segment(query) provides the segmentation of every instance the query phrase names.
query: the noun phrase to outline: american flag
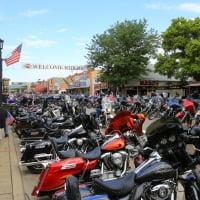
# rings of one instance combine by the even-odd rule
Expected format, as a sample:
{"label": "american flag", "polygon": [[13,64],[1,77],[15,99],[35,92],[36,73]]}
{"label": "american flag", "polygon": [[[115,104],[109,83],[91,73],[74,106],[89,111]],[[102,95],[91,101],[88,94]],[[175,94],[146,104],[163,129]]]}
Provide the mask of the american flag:
{"label": "american flag", "polygon": [[13,121],[14,121],[14,117],[8,112],[7,111],[6,123],[7,127],[8,125],[12,125]]}
{"label": "american flag", "polygon": [[16,49],[12,51],[11,55],[7,58],[4,59],[4,60],[6,64],[6,66],[12,65],[13,64],[17,62],[19,62],[21,53],[22,44],[20,44]]}

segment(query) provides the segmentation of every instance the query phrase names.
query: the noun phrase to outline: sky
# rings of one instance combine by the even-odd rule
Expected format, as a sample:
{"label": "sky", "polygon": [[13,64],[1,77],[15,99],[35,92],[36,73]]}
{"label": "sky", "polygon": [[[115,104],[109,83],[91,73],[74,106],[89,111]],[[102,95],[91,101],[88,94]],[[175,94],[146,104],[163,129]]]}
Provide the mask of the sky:
{"label": "sky", "polygon": [[39,80],[46,80],[53,77],[65,77],[80,71],[70,70],[50,70],[28,69],[23,67],[23,63],[40,64],[74,66],[87,65],[87,60],[85,57],[87,54],[86,46],[91,44],[92,37],[98,34],[102,34],[118,22],[123,22],[126,20],[135,20],[146,19],[148,24],[148,31],[152,28],[160,34],[166,30],[171,25],[172,19],[182,17],[189,19],[199,17],[200,13],[200,0],[120,0],[32,0],[1,0],[0,5],[0,38],[4,40],[4,45],[2,51],[2,58],[7,58],[10,54],[18,45],[22,43],[21,57],[19,62],[7,67],[3,61],[3,78],[10,78],[10,82],[35,82]]}

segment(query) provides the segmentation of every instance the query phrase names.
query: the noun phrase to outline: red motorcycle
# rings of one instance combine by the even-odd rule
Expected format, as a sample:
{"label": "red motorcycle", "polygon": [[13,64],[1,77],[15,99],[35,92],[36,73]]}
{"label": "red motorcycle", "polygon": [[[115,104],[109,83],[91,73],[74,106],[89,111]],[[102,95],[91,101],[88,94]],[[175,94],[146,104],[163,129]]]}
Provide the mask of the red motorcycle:
{"label": "red motorcycle", "polygon": [[191,127],[192,125],[192,121],[196,113],[195,105],[194,102],[191,101],[187,99],[182,99],[182,110],[175,115],[176,118],[180,120],[182,124],[188,127]]}
{"label": "red motorcycle", "polygon": [[[44,168],[40,175],[38,183],[34,188],[32,192],[32,196],[41,196],[48,195],[50,196],[56,191],[63,188],[66,178],[72,175],[76,176],[79,181],[90,182],[93,178],[97,177],[103,179],[112,179],[124,176],[129,170],[131,166],[131,158],[135,158],[138,153],[137,151],[140,144],[134,129],[132,130],[128,130],[122,133],[123,132],[113,130],[111,135],[100,136],[101,144],[88,153],[81,153],[76,150],[64,151],[59,153],[68,154],[72,154],[72,158],[56,161],[50,164]],[[135,117],[130,117],[141,126],[144,123],[138,123],[139,118],[135,114]],[[99,141],[98,135],[97,140]],[[112,119],[112,124],[114,121]],[[101,142],[102,136],[103,140]],[[119,119],[118,117],[115,118]]]}
{"label": "red motorcycle", "polygon": [[[105,135],[112,134],[118,132],[123,133],[129,131],[134,132],[136,136],[142,136],[143,134],[142,126],[145,120],[145,116],[143,113],[139,113],[135,114],[129,111],[123,111],[119,113],[115,116],[115,117],[111,119],[109,126],[106,130],[105,133]],[[134,163],[136,167],[140,165],[143,161],[143,159],[141,155],[135,156]],[[144,143],[142,142],[140,141],[140,143]]]}
{"label": "red motorcycle", "polygon": [[112,134],[112,132],[114,132],[118,131],[122,133],[126,132],[127,131],[135,131],[135,133],[137,136],[141,136],[143,134],[142,127],[143,124],[145,120],[145,117],[143,113],[141,113],[135,114],[129,111],[122,111],[116,115],[110,120],[109,127],[106,129],[105,134],[105,135]]}

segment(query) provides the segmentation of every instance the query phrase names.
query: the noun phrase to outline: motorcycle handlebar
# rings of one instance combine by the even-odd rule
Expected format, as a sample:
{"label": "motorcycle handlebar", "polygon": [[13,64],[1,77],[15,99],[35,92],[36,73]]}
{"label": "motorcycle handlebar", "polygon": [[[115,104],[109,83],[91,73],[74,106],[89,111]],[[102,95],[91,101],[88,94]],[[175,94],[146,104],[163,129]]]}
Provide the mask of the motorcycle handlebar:
{"label": "motorcycle handlebar", "polygon": [[200,137],[198,136],[189,135],[186,133],[182,133],[180,136],[180,138],[184,140],[185,141],[189,140],[190,139],[200,139]]}

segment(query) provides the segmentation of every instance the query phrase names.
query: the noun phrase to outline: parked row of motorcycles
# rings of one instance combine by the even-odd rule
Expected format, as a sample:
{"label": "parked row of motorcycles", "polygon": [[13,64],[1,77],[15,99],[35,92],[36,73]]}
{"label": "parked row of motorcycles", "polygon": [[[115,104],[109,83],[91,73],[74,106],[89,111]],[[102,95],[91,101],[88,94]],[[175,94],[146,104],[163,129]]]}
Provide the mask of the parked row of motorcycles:
{"label": "parked row of motorcycles", "polygon": [[185,199],[195,200],[200,199],[199,180],[200,171],[199,146],[199,135],[200,131],[199,127],[196,127],[192,130],[188,130],[184,129],[180,121],[175,118],[169,117],[168,118],[162,117],[151,124],[147,129],[146,133],[147,137],[147,141],[144,147],[143,147],[137,152],[143,157],[143,161],[140,165],[133,169],[132,169],[122,177],[109,180],[103,180],[100,178],[95,178],[90,182],[80,182],[75,175],[66,178],[64,189],[58,191],[53,195],[53,199],[78,200],[82,199],[86,200],[97,199],[106,199],[104,200],[118,199],[122,200],[127,199],[137,200],[141,199],[148,200],[177,199],[178,184],[182,185],[184,189]]}
{"label": "parked row of motorcycles", "polygon": [[[137,136],[141,136],[142,132],[141,126],[145,120],[144,115],[136,115],[126,111],[119,114],[113,118],[112,122],[106,132],[106,134],[102,134],[101,128],[97,119],[95,113],[86,113],[81,107],[78,112],[69,115],[65,118],[65,116],[51,116],[45,112],[41,113],[38,109],[27,112],[23,110],[21,114],[23,116],[15,116],[16,120],[13,125],[20,140],[20,148],[21,154],[20,165],[27,167],[31,173],[35,173],[40,174],[38,184],[34,189],[32,193],[35,196],[51,195],[59,189],[64,187],[65,178],[72,175],[76,174],[80,181],[89,181],[93,178],[100,177],[103,179],[111,179],[121,177],[131,168],[130,164],[130,159],[136,155],[136,151],[135,147],[140,145]],[[29,128],[22,125],[26,117],[26,121],[30,121]],[[57,108],[48,107],[48,113],[53,109],[57,109]],[[64,118],[62,123],[60,117]],[[66,121],[71,121],[71,123],[66,123]]]}
{"label": "parked row of motorcycles", "polygon": [[185,98],[181,99],[169,98],[160,102],[162,101],[155,101],[157,100],[152,101],[151,98],[145,105],[141,102],[137,102],[136,104],[138,109],[134,111],[139,111],[143,113],[149,120],[153,120],[157,118],[159,118],[163,116],[171,116],[176,118],[180,120],[183,125],[189,127],[193,126],[193,122],[195,121],[199,121],[200,100],[198,99],[189,99]]}
{"label": "parked row of motorcycles", "polygon": [[[200,129],[197,123],[190,128],[183,126],[182,122],[174,116],[165,115],[160,117],[151,123],[144,134],[142,127],[146,116],[142,113],[133,113],[129,111],[122,111],[118,113],[111,119],[108,127],[103,132],[99,125],[100,123],[96,117],[95,113],[87,113],[82,107],[77,107],[72,114],[58,112],[59,107],[55,106],[49,106],[45,112],[38,111],[41,109],[23,111],[15,117],[14,129],[20,139],[21,158],[20,164],[27,167],[31,173],[36,173],[40,174],[38,182],[32,192],[32,196],[49,196],[50,199],[59,200],[81,200],[79,199],[90,200],[94,199],[101,200],[121,199],[134,200],[177,200],[178,184],[183,186],[186,200],[195,200],[200,199],[199,176],[200,170],[199,145]],[[27,126],[23,126],[25,120]]]}

